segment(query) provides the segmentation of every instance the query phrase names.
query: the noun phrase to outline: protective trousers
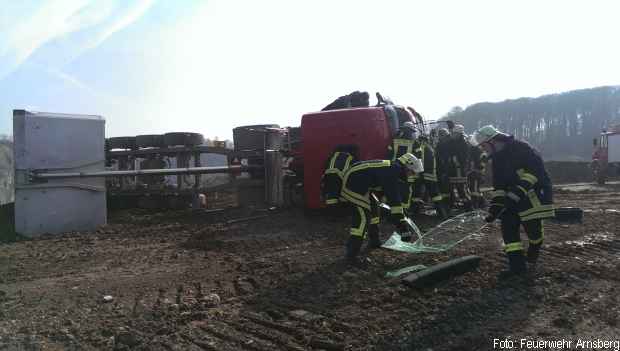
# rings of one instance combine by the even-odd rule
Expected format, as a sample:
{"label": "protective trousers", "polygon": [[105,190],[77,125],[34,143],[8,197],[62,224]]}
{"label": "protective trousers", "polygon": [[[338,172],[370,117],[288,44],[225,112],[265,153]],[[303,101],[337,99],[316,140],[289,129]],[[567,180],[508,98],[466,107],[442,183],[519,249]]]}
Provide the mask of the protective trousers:
{"label": "protective trousers", "polygon": [[450,194],[450,187],[449,180],[447,176],[440,176],[438,179],[438,185],[439,191],[441,198],[441,204],[442,202],[444,208],[449,212],[451,205],[452,198]]}
{"label": "protective trousers", "polygon": [[415,189],[414,182],[404,181],[399,180],[399,190],[401,194],[402,198],[402,207],[405,214],[410,215],[411,213],[411,207],[414,202]]}
{"label": "protective trousers", "polygon": [[469,192],[471,196],[472,204],[474,208],[480,208],[484,207],[484,200],[482,194],[480,190],[480,184],[482,179],[482,175],[477,172],[471,172],[468,176],[468,184]]}
{"label": "protective trousers", "polygon": [[449,216],[448,209],[443,200],[443,196],[440,192],[439,183],[436,181],[425,179],[424,182],[424,186],[426,193],[430,199],[433,203],[439,217],[444,219]]}
{"label": "protective trousers", "polygon": [[456,203],[456,198],[454,193],[455,189],[458,195],[458,196],[463,202],[464,206],[466,210],[471,210],[472,208],[471,202],[471,198],[469,194],[469,190],[467,186],[467,177],[449,177],[449,189],[450,203],[453,207]]}
{"label": "protective trousers", "polygon": [[354,260],[359,253],[366,233],[368,233],[369,241],[368,248],[376,248],[380,246],[379,231],[380,214],[377,202],[371,196],[370,205],[370,211],[360,206],[353,205],[352,227],[351,226],[349,239],[346,244],[346,251],[345,255],[348,260]]}
{"label": "protective trousers", "polygon": [[542,219],[535,219],[522,222],[517,213],[510,211],[506,211],[501,217],[501,226],[504,243],[504,250],[509,258],[510,270],[520,271],[525,269],[525,250],[520,235],[520,226],[522,225],[527,235],[529,242],[527,260],[531,263],[535,263],[538,257],[539,253],[544,237],[544,229]]}
{"label": "protective trousers", "polygon": [[352,220],[352,225],[350,231],[350,236],[356,236],[361,238],[365,238],[365,233],[369,230],[370,226],[378,227],[380,220],[380,215],[377,203],[371,197],[370,206],[371,207],[370,211],[362,207],[358,206],[354,206]]}
{"label": "protective trousers", "polygon": [[422,208],[424,194],[425,188],[424,183],[424,179],[417,176],[411,184],[411,195],[407,205],[408,205],[408,214],[411,216],[418,213]]}

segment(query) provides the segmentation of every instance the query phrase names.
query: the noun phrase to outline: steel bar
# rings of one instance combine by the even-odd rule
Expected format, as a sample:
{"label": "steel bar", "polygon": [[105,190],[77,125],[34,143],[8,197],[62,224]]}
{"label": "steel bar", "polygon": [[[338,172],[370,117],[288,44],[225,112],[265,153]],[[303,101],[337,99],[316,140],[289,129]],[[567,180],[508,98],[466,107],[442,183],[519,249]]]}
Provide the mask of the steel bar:
{"label": "steel bar", "polygon": [[79,172],[55,173],[45,173],[33,172],[32,177],[35,179],[53,179],[76,178],[109,177],[148,175],[164,175],[187,174],[211,174],[222,173],[243,172],[254,169],[262,169],[262,166],[233,166],[225,167],[205,167],[183,168],[161,169],[130,170],[122,171]]}

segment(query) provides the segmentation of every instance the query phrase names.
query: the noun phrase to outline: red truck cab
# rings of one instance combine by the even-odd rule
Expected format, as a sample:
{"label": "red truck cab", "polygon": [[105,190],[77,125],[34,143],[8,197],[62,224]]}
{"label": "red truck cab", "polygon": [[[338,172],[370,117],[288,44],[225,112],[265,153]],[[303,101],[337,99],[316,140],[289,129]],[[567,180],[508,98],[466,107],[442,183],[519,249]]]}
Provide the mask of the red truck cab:
{"label": "red truck cab", "polygon": [[389,106],[354,108],[317,112],[305,114],[302,118],[301,125],[303,167],[305,204],[307,208],[315,209],[324,207],[321,197],[321,178],[324,171],[326,161],[338,145],[348,144],[358,146],[360,160],[382,159],[386,157],[388,147],[398,127],[406,120],[413,120],[411,113],[403,113],[404,108]]}

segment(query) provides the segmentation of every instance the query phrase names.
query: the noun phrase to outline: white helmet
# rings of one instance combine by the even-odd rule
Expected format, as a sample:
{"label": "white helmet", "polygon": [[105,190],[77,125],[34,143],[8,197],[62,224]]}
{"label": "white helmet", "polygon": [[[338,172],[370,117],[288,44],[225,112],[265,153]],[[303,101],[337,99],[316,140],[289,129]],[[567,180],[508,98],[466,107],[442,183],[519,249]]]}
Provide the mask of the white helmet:
{"label": "white helmet", "polygon": [[413,129],[411,133],[411,139],[415,141],[416,140],[417,140],[420,134],[418,130],[417,129]]}
{"label": "white helmet", "polygon": [[448,129],[444,128],[439,128],[437,132],[438,137],[445,137],[449,135],[449,133]]}
{"label": "white helmet", "polygon": [[452,132],[454,134],[458,134],[463,135],[465,131],[465,130],[464,126],[460,124],[456,124],[453,129]]}
{"label": "white helmet", "polygon": [[403,123],[401,127],[403,129],[415,130],[415,128],[414,124],[410,121],[407,121]]}
{"label": "white helmet", "polygon": [[406,153],[404,154],[398,158],[398,161],[410,170],[416,173],[420,173],[424,171],[424,168],[421,160],[414,156],[414,155],[410,153]]}
{"label": "white helmet", "polygon": [[470,139],[470,143],[475,146],[478,146],[484,143],[488,142],[494,138],[499,135],[506,135],[501,132],[491,125],[487,125],[482,127],[472,135]]}

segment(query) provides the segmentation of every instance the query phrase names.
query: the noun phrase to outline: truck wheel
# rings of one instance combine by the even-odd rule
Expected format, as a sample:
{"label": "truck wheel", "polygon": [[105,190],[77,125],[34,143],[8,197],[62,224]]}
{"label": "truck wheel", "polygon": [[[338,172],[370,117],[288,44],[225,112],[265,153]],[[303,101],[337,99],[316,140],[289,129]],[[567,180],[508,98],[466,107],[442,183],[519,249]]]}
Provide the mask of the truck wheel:
{"label": "truck wheel", "polygon": [[243,126],[237,127],[233,129],[233,135],[234,145],[235,151],[250,150],[265,150],[265,133],[261,131],[267,128],[279,128],[279,124],[262,124],[260,125],[255,125]]}
{"label": "truck wheel", "polygon": [[581,208],[571,207],[561,207],[555,209],[555,215],[554,219],[559,222],[572,223],[582,223],[583,219],[583,211]]}
{"label": "truck wheel", "polygon": [[136,147],[136,138],[134,137],[114,137],[107,139],[108,141],[108,146],[110,150],[115,149],[135,149]]}
{"label": "truck wheel", "polygon": [[164,146],[193,146],[200,145],[204,143],[204,139],[203,135],[198,133],[180,132],[173,132],[164,134]]}
{"label": "truck wheel", "polygon": [[136,145],[138,148],[157,147],[163,147],[164,143],[164,139],[163,135],[139,135],[137,136],[136,137]]}

